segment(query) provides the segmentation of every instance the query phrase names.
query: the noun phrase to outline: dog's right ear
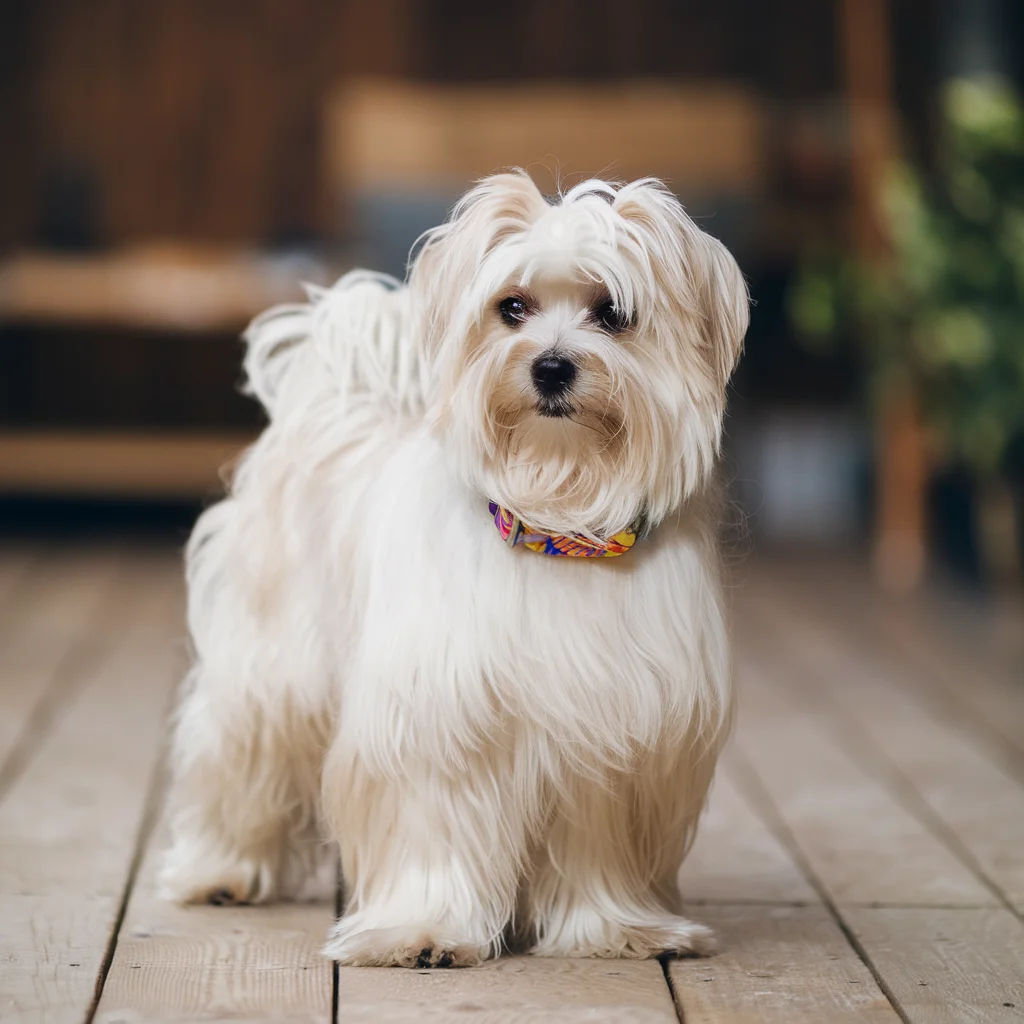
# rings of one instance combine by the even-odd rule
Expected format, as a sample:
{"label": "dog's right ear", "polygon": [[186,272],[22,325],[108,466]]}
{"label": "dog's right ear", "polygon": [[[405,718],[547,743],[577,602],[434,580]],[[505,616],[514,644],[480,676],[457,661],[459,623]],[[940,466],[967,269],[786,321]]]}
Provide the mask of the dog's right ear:
{"label": "dog's right ear", "polygon": [[511,235],[527,230],[548,209],[545,200],[528,174],[521,169],[484,178],[458,202],[444,224],[425,233],[415,247],[408,274],[419,344],[428,361],[440,349],[449,331],[464,329],[466,325],[454,323],[456,310],[460,308],[460,300],[474,285],[487,256],[496,246]]}
{"label": "dog's right ear", "polygon": [[642,179],[622,187],[615,201],[615,210],[645,235],[647,252],[655,257],[663,289],[699,321],[703,357],[716,387],[723,393],[740,355],[749,320],[749,297],[746,282],[735,259],[722,243],[699,228],[664,184],[654,179]]}

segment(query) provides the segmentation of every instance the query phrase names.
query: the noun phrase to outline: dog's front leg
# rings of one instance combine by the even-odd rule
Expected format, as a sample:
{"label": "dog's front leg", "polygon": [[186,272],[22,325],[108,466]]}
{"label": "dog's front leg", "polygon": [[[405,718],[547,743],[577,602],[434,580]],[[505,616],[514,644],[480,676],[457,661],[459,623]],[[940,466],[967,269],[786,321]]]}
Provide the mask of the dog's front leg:
{"label": "dog's front leg", "polygon": [[339,741],[328,759],[324,779],[325,801],[339,845],[346,893],[345,913],[330,933],[324,952],[344,964],[419,967],[471,966],[499,952],[504,930],[511,919],[532,812],[513,792],[511,759],[507,752],[476,752],[466,755],[459,765],[407,761],[393,772],[376,771]]}
{"label": "dog's front leg", "polygon": [[684,956],[708,954],[715,946],[711,930],[678,914],[677,870],[703,802],[714,759],[694,764],[668,757],[668,771],[610,772],[602,782],[583,776],[571,781],[553,812],[546,844],[535,859],[523,915],[537,939],[531,952],[543,956],[648,958],[661,955]]}

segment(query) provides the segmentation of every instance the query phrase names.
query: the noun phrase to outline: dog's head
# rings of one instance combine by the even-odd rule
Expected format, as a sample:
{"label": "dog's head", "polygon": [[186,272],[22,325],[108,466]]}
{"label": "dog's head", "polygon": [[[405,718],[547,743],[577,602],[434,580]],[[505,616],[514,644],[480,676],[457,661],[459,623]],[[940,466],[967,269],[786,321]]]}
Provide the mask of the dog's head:
{"label": "dog's head", "polygon": [[433,382],[431,412],[461,472],[475,489],[540,529],[610,535],[643,516],[656,523],[706,482],[719,448],[727,382],[737,360],[748,321],[748,297],[743,277],[728,250],[696,226],[673,195],[654,179],[618,186],[595,180],[579,184],[550,206],[527,175],[512,172],[486,178],[457,204],[448,222],[428,234],[411,271],[414,314]]}

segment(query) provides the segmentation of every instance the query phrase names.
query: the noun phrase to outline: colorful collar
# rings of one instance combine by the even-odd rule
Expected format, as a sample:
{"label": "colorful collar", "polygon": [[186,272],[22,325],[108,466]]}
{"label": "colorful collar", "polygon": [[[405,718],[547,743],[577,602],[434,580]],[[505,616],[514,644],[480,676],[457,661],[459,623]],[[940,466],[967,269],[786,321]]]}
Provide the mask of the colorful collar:
{"label": "colorful collar", "polygon": [[524,523],[509,510],[490,501],[489,508],[499,533],[509,547],[514,547],[520,544],[538,553],[554,556],[583,557],[616,557],[632,549],[641,531],[635,524],[605,541],[597,541],[578,535],[566,535],[537,530]]}

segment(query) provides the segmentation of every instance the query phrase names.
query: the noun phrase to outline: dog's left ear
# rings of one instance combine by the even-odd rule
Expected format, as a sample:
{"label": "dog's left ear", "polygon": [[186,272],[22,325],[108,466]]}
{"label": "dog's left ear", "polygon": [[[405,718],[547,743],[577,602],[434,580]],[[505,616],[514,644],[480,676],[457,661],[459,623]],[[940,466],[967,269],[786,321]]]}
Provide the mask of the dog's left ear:
{"label": "dog's left ear", "polygon": [[696,289],[705,322],[705,335],[709,347],[708,356],[721,388],[726,386],[739,359],[750,318],[750,305],[748,289],[744,278],[734,257],[721,242],[697,228],[691,221],[691,227],[701,237],[694,245],[696,256],[694,270]]}
{"label": "dog's left ear", "polygon": [[547,204],[531,178],[523,170],[485,177],[459,201],[444,224],[426,233],[421,239],[410,266],[409,281],[422,348],[428,359],[434,355],[453,326],[451,318],[459,304],[457,300],[472,286],[486,257],[498,244],[511,235],[527,230],[547,209]]}
{"label": "dog's left ear", "polygon": [[723,244],[700,229],[688,215],[679,201],[659,180],[645,179],[625,186],[619,191],[614,204],[616,211],[645,237],[644,249],[653,256],[651,269],[663,291],[682,303],[688,315],[697,319],[700,324],[705,359],[719,387],[724,389],[738,360],[749,321],[749,297],[746,283],[735,259]]}

